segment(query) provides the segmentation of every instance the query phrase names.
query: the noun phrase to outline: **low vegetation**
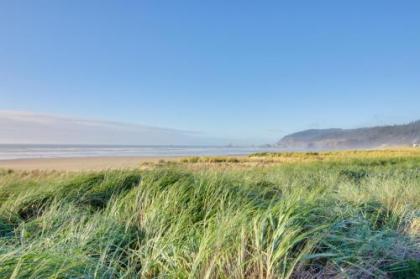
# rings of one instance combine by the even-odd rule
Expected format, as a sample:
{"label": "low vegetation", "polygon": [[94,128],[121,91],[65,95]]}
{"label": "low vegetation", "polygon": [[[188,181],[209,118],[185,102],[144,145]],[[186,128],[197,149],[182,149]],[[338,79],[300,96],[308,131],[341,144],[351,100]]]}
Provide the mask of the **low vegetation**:
{"label": "low vegetation", "polygon": [[[187,159],[177,163],[164,163],[142,170],[121,170],[81,173],[0,171],[0,278],[265,278],[416,278],[420,273],[420,157],[418,153],[385,151],[374,155],[367,152],[322,154],[255,154],[249,157],[229,160],[200,158]],[[257,157],[271,163],[237,168],[225,165],[240,165],[255,161]],[[298,157],[298,160],[273,162],[273,158]]]}

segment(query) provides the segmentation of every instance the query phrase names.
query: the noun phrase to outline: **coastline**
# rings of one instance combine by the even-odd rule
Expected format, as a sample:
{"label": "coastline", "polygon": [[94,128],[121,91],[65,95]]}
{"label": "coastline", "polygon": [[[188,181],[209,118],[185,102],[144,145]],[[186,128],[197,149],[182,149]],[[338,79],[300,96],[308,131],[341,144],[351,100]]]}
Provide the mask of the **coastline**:
{"label": "coastline", "polygon": [[157,163],[161,160],[170,161],[176,161],[182,158],[178,156],[156,156],[116,157],[109,157],[104,156],[100,157],[79,157],[57,158],[42,158],[20,159],[14,159],[0,160],[0,169],[7,169],[31,171],[36,170],[55,171],[84,171],[95,170],[118,169],[122,169],[139,168],[142,164],[149,163]]}

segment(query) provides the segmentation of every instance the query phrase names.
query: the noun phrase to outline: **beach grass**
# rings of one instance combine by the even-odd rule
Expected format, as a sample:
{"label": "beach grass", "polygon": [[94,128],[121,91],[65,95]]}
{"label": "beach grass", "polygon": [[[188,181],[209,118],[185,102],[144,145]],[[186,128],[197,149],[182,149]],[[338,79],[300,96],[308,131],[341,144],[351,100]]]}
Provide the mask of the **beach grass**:
{"label": "beach grass", "polygon": [[175,163],[161,162],[150,169],[114,170],[92,172],[20,171],[0,170],[0,278],[302,278],[416,278],[420,273],[420,154],[415,150],[374,151],[315,153],[268,153],[239,158],[188,158]]}

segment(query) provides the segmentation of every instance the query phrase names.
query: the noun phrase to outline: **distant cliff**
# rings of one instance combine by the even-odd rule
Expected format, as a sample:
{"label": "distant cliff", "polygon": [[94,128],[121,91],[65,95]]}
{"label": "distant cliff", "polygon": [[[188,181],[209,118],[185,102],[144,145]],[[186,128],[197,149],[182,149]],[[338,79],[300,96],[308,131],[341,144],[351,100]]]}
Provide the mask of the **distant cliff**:
{"label": "distant cliff", "polygon": [[363,148],[369,148],[391,146],[407,145],[420,144],[420,120],[402,125],[394,125],[352,129],[315,129],[307,130],[287,135],[278,142],[278,146],[285,148],[306,149],[340,149]]}

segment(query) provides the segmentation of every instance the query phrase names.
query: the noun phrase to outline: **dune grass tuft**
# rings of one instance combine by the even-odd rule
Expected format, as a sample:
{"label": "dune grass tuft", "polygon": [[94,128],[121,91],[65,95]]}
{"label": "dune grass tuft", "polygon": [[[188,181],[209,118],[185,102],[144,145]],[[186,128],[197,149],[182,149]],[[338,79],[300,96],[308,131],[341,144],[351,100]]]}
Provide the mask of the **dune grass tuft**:
{"label": "dune grass tuft", "polygon": [[[271,164],[265,167],[231,168],[186,168],[185,164],[201,161],[218,164],[231,162],[205,159],[190,159],[178,164],[160,165],[148,170],[126,170],[80,173],[0,171],[0,278],[274,278],[414,278],[420,274],[420,157],[398,155],[398,158],[346,158],[327,161],[315,160],[306,164]],[[318,153],[303,156],[318,157]]]}

